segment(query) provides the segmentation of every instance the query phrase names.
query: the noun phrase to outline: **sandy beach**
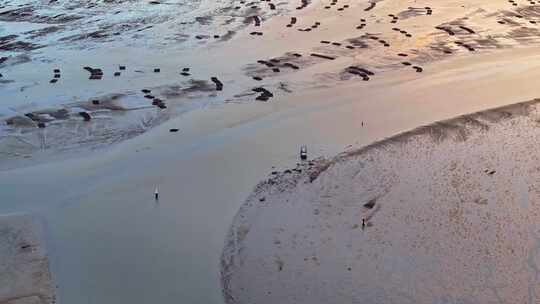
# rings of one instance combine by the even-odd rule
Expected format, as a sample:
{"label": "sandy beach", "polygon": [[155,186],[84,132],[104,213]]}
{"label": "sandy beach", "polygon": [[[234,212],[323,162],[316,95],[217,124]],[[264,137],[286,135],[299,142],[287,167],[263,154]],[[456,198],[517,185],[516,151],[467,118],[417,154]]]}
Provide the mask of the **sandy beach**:
{"label": "sandy beach", "polygon": [[[476,112],[540,98],[535,80],[540,76],[540,49],[536,23],[540,7],[526,1],[437,1],[382,1],[369,2],[325,1],[275,3],[276,9],[262,1],[256,14],[246,10],[230,24],[235,36],[225,40],[195,37],[229,30],[222,17],[223,11],[202,6],[192,12],[191,19],[208,14],[215,23],[192,31],[183,43],[163,44],[157,30],[174,29],[183,21],[173,19],[167,9],[156,9],[155,31],[137,39],[129,29],[114,42],[97,37],[76,43],[58,39],[42,48],[11,54],[0,68],[0,91],[8,96],[0,130],[0,213],[29,212],[41,216],[47,223],[49,258],[59,303],[164,303],[176,301],[192,303],[358,302],[363,300],[389,302],[413,293],[407,301],[426,303],[433,301],[516,302],[535,303],[533,283],[525,248],[534,249],[532,235],[523,235],[519,244],[502,239],[503,246],[521,246],[519,253],[483,261],[486,254],[474,254],[466,263],[456,258],[428,273],[423,271],[432,261],[419,254],[407,260],[402,253],[414,244],[418,253],[428,244],[438,253],[432,259],[443,259],[450,250],[466,255],[464,248],[495,251],[480,244],[461,243],[460,236],[437,235],[454,243],[431,244],[426,237],[435,228],[410,224],[433,217],[453,227],[463,225],[466,216],[448,224],[452,200],[435,211],[424,206],[434,198],[419,190],[417,196],[403,196],[404,204],[396,207],[392,198],[376,192],[381,208],[364,229],[352,227],[370,211],[361,209],[369,195],[346,175],[349,169],[336,172],[321,165],[351,155],[339,164],[354,171],[362,147],[422,126]],[[511,208],[514,196],[483,196],[492,188],[490,171],[503,192],[512,172],[494,163],[473,162],[483,152],[487,161],[532,153],[520,166],[534,163],[534,116],[528,113],[485,122],[489,132],[458,125],[469,135],[465,141],[451,138],[439,142],[417,132],[423,143],[400,144],[376,154],[381,165],[362,173],[362,185],[388,185],[388,189],[423,188],[439,167],[426,164],[435,153],[440,167],[460,155],[471,155],[479,197],[463,197],[468,213],[497,212]],[[415,285],[406,285],[399,276],[411,270],[402,265],[415,260],[417,280],[432,280],[451,267],[484,267],[514,274],[478,284],[474,293],[460,284],[469,283],[458,274],[427,291],[414,294]],[[324,198],[330,207],[315,214],[311,204],[325,195],[320,188],[307,190],[300,185],[308,172],[283,174],[296,167],[300,145],[307,145],[312,167],[322,166],[321,177],[350,192],[329,187],[332,196]],[[504,237],[513,237],[534,219],[521,220],[524,210],[518,209],[505,221],[517,227]],[[285,192],[266,195],[263,203],[259,193],[273,189],[265,181],[274,179],[288,183]],[[87,20],[107,7],[97,7],[95,12],[65,27],[71,30],[97,25]],[[482,221],[467,228],[471,238],[487,238]],[[369,287],[384,281],[401,292],[397,294]],[[405,186],[393,182],[394,172],[416,183]],[[412,167],[404,170],[395,155],[403,155]],[[404,234],[409,244],[394,242],[403,235],[386,232],[389,228]],[[58,83],[50,84],[55,67],[62,71]],[[218,2],[225,7],[248,6],[239,2]],[[99,73],[93,69],[103,69],[103,80],[88,80]],[[363,281],[365,270],[374,273],[370,282]],[[156,47],[145,47],[141,42],[148,37]],[[534,196],[529,195],[529,205],[520,207],[534,209]],[[158,203],[153,198],[156,186],[161,194]],[[303,223],[313,223],[314,229],[302,229]],[[426,168],[415,179],[415,168]],[[365,247],[364,255],[357,260],[358,250]],[[504,138],[512,138],[512,145],[502,143]],[[161,110],[157,97],[168,107]],[[516,255],[514,264],[504,259]],[[461,180],[465,171],[455,169]],[[118,77],[119,65],[127,65]],[[88,122],[80,112],[91,115]]]}

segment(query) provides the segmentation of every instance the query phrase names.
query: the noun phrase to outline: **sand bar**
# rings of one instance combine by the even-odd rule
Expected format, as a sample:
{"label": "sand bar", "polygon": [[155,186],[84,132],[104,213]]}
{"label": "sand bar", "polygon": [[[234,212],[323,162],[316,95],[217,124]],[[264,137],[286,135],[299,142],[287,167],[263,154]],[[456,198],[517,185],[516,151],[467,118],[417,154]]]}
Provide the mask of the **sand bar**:
{"label": "sand bar", "polygon": [[235,218],[222,259],[224,295],[228,303],[273,303],[284,300],[299,303],[360,302],[407,303],[469,302],[474,303],[536,303],[539,297],[538,285],[540,190],[536,182],[540,177],[540,170],[538,166],[540,103],[539,99],[476,113],[417,128],[355,150],[345,152],[332,159],[322,159],[304,163],[291,170],[280,171],[259,184],[244,204]]}

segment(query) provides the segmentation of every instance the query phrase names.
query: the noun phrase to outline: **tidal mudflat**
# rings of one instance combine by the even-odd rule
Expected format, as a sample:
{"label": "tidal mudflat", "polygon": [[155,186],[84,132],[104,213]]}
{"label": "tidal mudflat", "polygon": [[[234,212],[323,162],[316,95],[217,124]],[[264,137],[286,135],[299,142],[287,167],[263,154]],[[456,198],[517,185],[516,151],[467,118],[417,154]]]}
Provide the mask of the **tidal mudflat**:
{"label": "tidal mudflat", "polygon": [[[535,261],[523,262],[535,234],[522,232],[534,218],[534,188],[522,176],[535,178],[534,172],[507,175],[525,149],[536,142],[532,139],[524,146],[504,144],[503,137],[517,143],[534,134],[534,101],[528,104],[524,115],[515,114],[521,106],[487,113],[507,113],[493,120],[482,114],[464,122],[462,116],[538,98],[540,5],[533,1],[341,1],[0,1],[0,213],[32,212],[46,221],[48,255],[58,301],[73,303],[170,303],[216,303],[252,301],[298,302],[319,299],[335,300],[394,299],[397,294],[368,285],[386,281],[403,295],[402,301],[508,301],[535,303],[534,279],[525,280]],[[417,262],[417,279],[434,279],[448,267],[464,271],[424,292],[398,277]],[[445,177],[460,191],[450,192],[437,210],[426,206],[428,199],[439,198],[421,183],[429,176],[442,183],[433,189],[448,191]],[[289,200],[312,172],[315,178],[305,188],[325,181],[334,188],[309,188],[313,206],[300,198],[295,206]],[[287,191],[274,199],[273,187],[264,183],[256,189],[273,192],[264,197],[249,196],[258,182],[270,178]],[[477,271],[474,284],[462,278],[474,262],[495,274]],[[355,179],[331,170],[341,165],[359,170],[360,187]],[[520,220],[525,210],[507,205],[515,201],[514,193],[529,194],[518,202],[529,209],[529,219]],[[424,272],[429,263],[424,247],[433,259],[448,258],[430,273]],[[398,146],[399,140],[385,142],[389,153],[372,148],[386,138],[409,138]],[[422,169],[414,171],[391,157],[396,154]],[[301,146],[308,147],[308,161],[297,167]],[[362,159],[362,171],[353,160],[370,153],[374,161]],[[488,239],[493,247],[459,238]],[[432,226],[434,219],[447,226],[444,234]],[[449,243],[429,243],[436,236],[446,237]],[[388,265],[397,267],[395,278],[388,278]],[[457,164],[453,171],[443,166],[453,158]],[[373,281],[365,282],[364,272],[374,271]],[[417,254],[405,261],[406,254],[397,255],[408,249]],[[531,169],[534,153],[522,159]],[[470,195],[462,191],[464,186],[476,188]],[[261,208],[242,206],[246,199]],[[446,122],[445,128],[430,125],[438,121]],[[359,281],[370,291],[360,294]],[[160,193],[158,202],[153,198],[156,187]],[[282,288],[275,280],[292,283]],[[238,261],[254,266],[247,270]],[[506,188],[517,183],[518,191]],[[438,160],[432,167],[424,161]],[[469,253],[471,259],[456,260]],[[418,131],[398,136],[409,129]],[[239,226],[247,221],[251,229]]]}

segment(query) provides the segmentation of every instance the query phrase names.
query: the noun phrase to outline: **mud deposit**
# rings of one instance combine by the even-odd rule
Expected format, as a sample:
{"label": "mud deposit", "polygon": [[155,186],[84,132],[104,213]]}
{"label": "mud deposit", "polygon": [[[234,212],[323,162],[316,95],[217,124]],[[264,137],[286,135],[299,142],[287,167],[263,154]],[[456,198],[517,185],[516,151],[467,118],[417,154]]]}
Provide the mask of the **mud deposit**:
{"label": "mud deposit", "polygon": [[[386,71],[403,71],[404,79],[425,77],[431,63],[459,56],[481,56],[501,49],[534,47],[540,43],[540,6],[532,2],[492,2],[479,0],[460,6],[429,2],[369,1],[253,1],[234,0],[162,1],[118,0],[112,1],[7,1],[0,1],[0,146],[1,162],[57,154],[61,152],[99,148],[137,135],[164,121],[191,110],[222,103],[280,102],[280,95],[354,83],[358,92],[373,82],[383,80]],[[152,93],[141,94],[142,89]],[[108,99],[116,95],[113,103]]]}

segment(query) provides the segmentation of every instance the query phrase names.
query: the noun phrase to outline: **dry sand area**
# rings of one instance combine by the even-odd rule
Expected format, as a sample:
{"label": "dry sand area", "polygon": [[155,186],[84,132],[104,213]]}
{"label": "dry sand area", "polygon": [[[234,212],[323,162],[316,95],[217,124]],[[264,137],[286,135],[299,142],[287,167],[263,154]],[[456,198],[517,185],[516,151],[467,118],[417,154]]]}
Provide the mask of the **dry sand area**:
{"label": "dry sand area", "polygon": [[540,148],[540,99],[472,114],[418,128],[327,160],[321,159],[301,164],[296,169],[277,172],[256,187],[235,218],[222,259],[223,292],[228,303],[537,303],[540,296],[539,272],[540,252],[540,159],[537,152]]}
{"label": "dry sand area", "polygon": [[46,249],[44,243],[43,228],[41,222],[32,216],[16,214],[18,215],[4,215],[0,216],[0,304],[52,304],[56,303],[56,299],[53,285],[49,271],[49,266]]}

